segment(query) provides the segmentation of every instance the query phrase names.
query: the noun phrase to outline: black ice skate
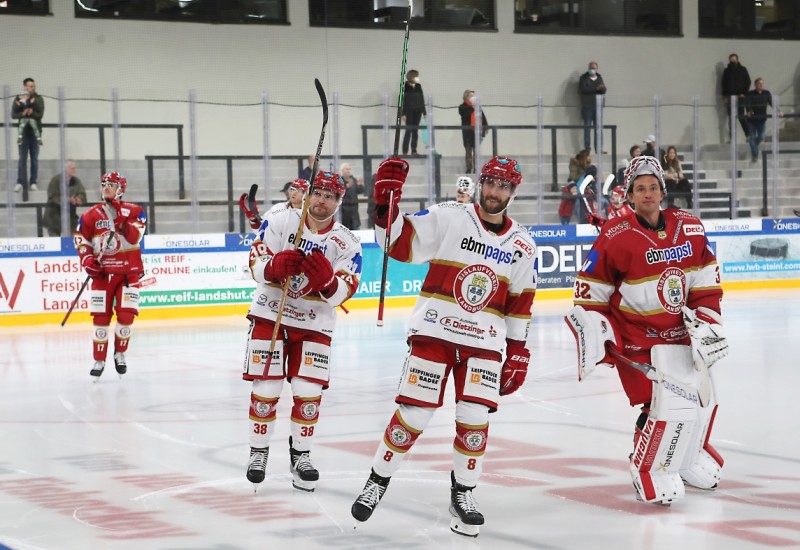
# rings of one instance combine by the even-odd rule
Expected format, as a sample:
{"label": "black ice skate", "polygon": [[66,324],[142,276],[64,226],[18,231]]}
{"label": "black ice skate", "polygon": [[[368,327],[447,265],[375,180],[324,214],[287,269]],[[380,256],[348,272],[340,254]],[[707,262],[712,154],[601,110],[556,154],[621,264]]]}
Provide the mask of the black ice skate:
{"label": "black ice skate", "polygon": [[117,373],[121,375],[127,373],[127,366],[125,357],[123,352],[115,352],[114,356],[114,360],[115,366]]}
{"label": "black ice skate", "polygon": [[479,526],[484,524],[484,517],[477,509],[477,502],[473,494],[474,487],[467,487],[456,482],[454,472],[451,471],[451,504],[449,510],[453,517],[450,524],[451,531],[458,534],[473,537],[477,537],[479,533]]}
{"label": "black ice skate", "polygon": [[104,370],[105,365],[105,361],[95,361],[94,365],[90,371],[90,375],[94,377],[99,378],[102,374]]}
{"label": "black ice skate", "polygon": [[250,457],[246,476],[249,481],[254,484],[254,493],[257,489],[257,485],[265,480],[265,470],[269,452],[269,448],[254,448],[250,447]]}
{"label": "black ice skate", "polygon": [[390,477],[384,477],[377,474],[372,470],[369,478],[364,488],[359,496],[351,507],[351,514],[357,521],[364,522],[369,519],[383,496],[390,481]]}
{"label": "black ice skate", "polygon": [[319,478],[319,474],[318,470],[314,468],[310,459],[310,455],[309,451],[299,451],[295,449],[292,444],[292,437],[289,438],[290,450],[290,470],[293,475],[293,486],[297,489],[310,492],[315,491],[315,483]]}

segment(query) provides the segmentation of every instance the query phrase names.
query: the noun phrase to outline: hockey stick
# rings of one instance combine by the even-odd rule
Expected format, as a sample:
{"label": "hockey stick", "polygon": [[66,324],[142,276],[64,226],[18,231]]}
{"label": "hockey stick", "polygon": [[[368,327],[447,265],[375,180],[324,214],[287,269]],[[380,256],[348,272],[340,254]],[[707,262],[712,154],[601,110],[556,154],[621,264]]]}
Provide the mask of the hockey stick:
{"label": "hockey stick", "polygon": [[[402,108],[404,96],[405,80],[405,75],[412,8],[413,1],[409,0],[407,17],[405,30],[402,62],[401,66],[396,123],[394,142],[393,157],[397,157],[399,152],[400,132],[400,128],[402,117]],[[383,251],[384,252],[380,287],[377,326],[383,326],[383,317],[385,297],[385,290],[388,273],[388,265],[391,231],[394,213],[394,191],[390,191],[388,203],[388,221],[384,240]]]}
{"label": "hockey stick", "polygon": [[595,209],[590,206],[586,197],[584,193],[590,184],[594,181],[594,177],[590,174],[584,177],[578,184],[578,192],[587,208],[588,212],[592,214],[596,214]]}
{"label": "hockey stick", "polygon": [[613,174],[609,174],[605,180],[603,185],[602,192],[603,195],[607,196],[610,190],[611,186],[615,179],[615,175]]}
{"label": "hockey stick", "polygon": [[255,225],[256,223],[259,227],[263,219],[259,214],[257,205],[255,199],[258,187],[258,184],[253,184],[248,194],[242,194],[239,200],[239,204],[240,208],[252,229],[258,229]]}
{"label": "hockey stick", "polygon": [[[76,296],[70,306],[64,318],[61,323],[62,328],[68,320],[80,297],[90,281],[91,277],[87,275]],[[115,235],[115,231],[112,229],[98,256],[97,261],[99,262],[102,258],[108,246]]]}
{"label": "hockey stick", "polygon": [[[314,183],[318,170],[319,159],[321,155],[328,118],[328,106],[325,92],[319,80],[315,79],[314,83],[320,98],[323,112],[323,121],[319,140],[311,173],[308,192],[305,197],[298,230],[294,242],[294,249],[301,241],[303,232],[313,190]],[[274,352],[283,312],[288,293],[290,279],[288,276],[284,283],[282,296],[279,304],[270,345],[269,353],[265,365],[264,372],[268,371]]]}
{"label": "hockey stick", "polygon": [[667,390],[691,402],[698,402],[703,407],[709,406],[710,398],[710,394],[705,392],[701,388],[695,389],[688,387],[681,382],[659,371],[653,365],[634,361],[627,357],[615,348],[611,342],[606,342],[605,348],[611,356],[625,365],[635,369],[643,373],[648,379],[661,385]]}

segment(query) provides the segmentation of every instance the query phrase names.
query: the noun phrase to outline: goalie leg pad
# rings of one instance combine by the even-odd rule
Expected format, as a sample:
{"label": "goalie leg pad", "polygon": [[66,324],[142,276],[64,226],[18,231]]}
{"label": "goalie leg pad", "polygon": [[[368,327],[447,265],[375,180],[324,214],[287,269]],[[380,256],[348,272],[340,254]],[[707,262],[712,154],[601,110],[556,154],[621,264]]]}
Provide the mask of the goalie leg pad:
{"label": "goalie leg pad", "polygon": [[579,381],[590,374],[599,363],[610,367],[612,365],[603,361],[606,355],[605,342],[610,341],[616,345],[616,336],[612,325],[605,315],[595,311],[588,311],[580,306],[574,306],[564,318],[576,340],[578,360],[578,377]]}
{"label": "goalie leg pad", "polygon": [[687,455],[680,473],[684,481],[690,485],[699,489],[710,490],[715,489],[721,478],[721,472],[724,461],[720,455],[709,442],[710,435],[717,409],[717,404],[699,410],[696,433],[692,441],[692,445]]}
{"label": "goalie leg pad", "polygon": [[696,393],[698,375],[693,366],[691,347],[686,346],[660,345],[651,348],[651,360],[661,376],[668,379],[653,382],[653,398],[650,411],[643,425],[634,438],[634,452],[631,457],[631,473],[634,485],[643,501],[667,504],[684,496],[685,490],[680,473],[687,456],[696,454],[695,440],[700,403]]}

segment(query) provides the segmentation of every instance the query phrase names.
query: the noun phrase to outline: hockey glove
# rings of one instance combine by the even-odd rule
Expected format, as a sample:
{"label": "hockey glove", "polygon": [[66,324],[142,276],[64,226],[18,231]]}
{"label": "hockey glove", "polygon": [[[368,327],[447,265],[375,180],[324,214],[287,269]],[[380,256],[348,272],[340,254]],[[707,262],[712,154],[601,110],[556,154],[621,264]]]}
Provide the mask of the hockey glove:
{"label": "hockey glove", "polygon": [[530,359],[530,352],[521,341],[507,339],[506,360],[502,367],[500,385],[500,395],[503,396],[512,394],[521,387],[525,380]]}
{"label": "hockey glove", "polygon": [[253,202],[253,210],[250,210],[248,206],[248,193],[243,193],[239,200],[240,209],[241,209],[250,226],[254,230],[258,230],[262,222],[262,219],[259,214],[257,205]]}
{"label": "hockey glove", "polygon": [[311,253],[307,255],[303,261],[301,268],[303,272],[308,279],[308,285],[311,292],[319,292],[328,293],[337,283],[331,263],[320,249],[316,248]]}
{"label": "hockey glove", "polygon": [[264,278],[268,281],[281,281],[291,276],[298,275],[301,271],[301,265],[305,255],[300,251],[296,249],[289,249],[281,251],[274,255],[266,265],[264,271]]}
{"label": "hockey glove", "polygon": [[587,219],[588,223],[598,228],[602,228],[603,225],[607,220],[603,218],[596,214],[592,213],[592,214],[587,215]]}
{"label": "hockey glove", "polygon": [[728,344],[725,336],[721,315],[706,307],[698,307],[695,311],[685,306],[682,309],[684,316],[684,322],[691,338],[693,357],[695,364],[710,367],[720,359],[728,355]]}
{"label": "hockey glove", "polygon": [[103,274],[103,269],[101,265],[95,256],[91,254],[87,254],[82,258],[81,263],[88,276],[93,278],[99,276]]}
{"label": "hockey glove", "polygon": [[380,165],[376,174],[374,190],[374,195],[376,206],[388,206],[391,192],[393,192],[392,199],[393,204],[397,204],[400,200],[402,192],[402,187],[408,174],[409,164],[405,160],[398,158],[390,158],[383,161]]}

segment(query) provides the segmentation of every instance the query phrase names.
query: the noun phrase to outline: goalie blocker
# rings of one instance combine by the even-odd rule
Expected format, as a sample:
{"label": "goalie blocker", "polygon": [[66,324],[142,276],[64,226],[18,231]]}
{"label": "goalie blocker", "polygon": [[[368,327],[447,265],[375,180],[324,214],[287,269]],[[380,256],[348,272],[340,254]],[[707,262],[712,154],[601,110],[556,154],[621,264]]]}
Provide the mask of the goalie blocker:
{"label": "goalie blocker", "polygon": [[[713,489],[719,483],[723,459],[708,442],[717,407],[713,386],[707,369],[695,369],[692,347],[681,345],[656,345],[651,350],[651,360],[658,375],[653,381],[652,398],[649,413],[642,413],[637,424],[634,439],[634,451],[630,457],[630,473],[639,498],[646,502],[668,504],[685,496],[684,482],[701,489]],[[598,364],[613,367],[614,360],[607,355],[605,347],[608,342],[616,343],[616,336],[610,320],[601,313],[575,306],[564,319],[575,336],[578,350],[579,381],[591,373]],[[710,399],[702,404],[699,396],[700,388],[710,389]]]}

